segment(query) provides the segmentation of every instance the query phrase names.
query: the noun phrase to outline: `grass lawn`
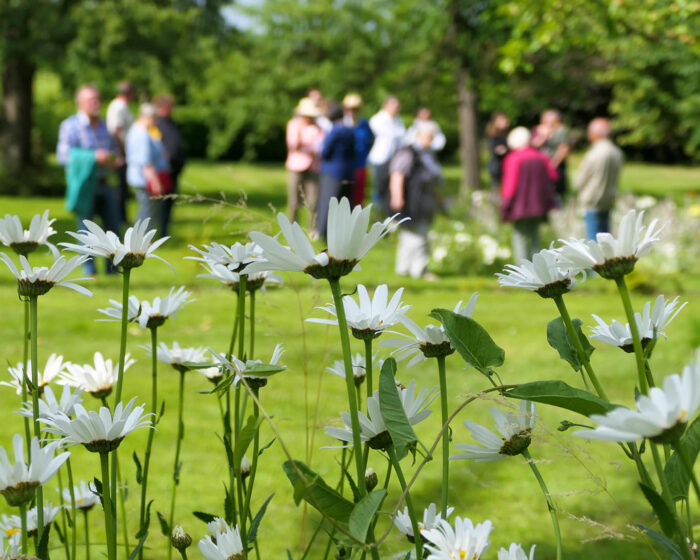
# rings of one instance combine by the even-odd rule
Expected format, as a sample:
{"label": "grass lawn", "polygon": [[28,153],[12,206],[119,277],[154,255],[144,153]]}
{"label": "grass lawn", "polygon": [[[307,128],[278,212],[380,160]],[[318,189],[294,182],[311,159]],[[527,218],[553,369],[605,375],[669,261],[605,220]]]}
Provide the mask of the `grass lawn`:
{"label": "grass lawn", "polygon": [[[174,266],[176,274],[154,259],[132,273],[132,293],[142,299],[165,295],[170,286],[188,286],[195,300],[159,330],[159,340],[226,351],[235,307],[235,296],[214,281],[198,278],[199,264],[182,258],[193,253],[187,247],[213,241],[231,243],[253,228],[271,232],[273,211],[286,205],[285,172],[278,166],[192,162],[183,177],[183,202],[175,208],[173,238],[157,253]],[[294,458],[304,460],[333,485],[338,478],[337,453],[321,447],[334,444],[322,427],[335,422],[347,407],[343,380],[325,372],[325,367],[342,356],[336,328],[303,322],[307,318],[324,316],[315,307],[331,301],[328,285],[299,274],[283,273],[285,287],[269,290],[258,299],[256,358],[267,360],[278,341],[284,343],[286,371],[273,378],[261,392],[262,405],[274,420]],[[560,511],[566,559],[657,558],[634,527],[636,523],[659,528],[637,488],[635,467],[614,444],[588,443],[556,430],[561,420],[586,421],[542,405],[531,449]],[[342,280],[345,292],[353,292],[355,284],[405,286],[404,301],[413,306],[409,316],[423,324],[432,308],[452,308],[459,299],[467,300],[475,290],[480,293],[474,316],[506,352],[506,363],[498,371],[505,384],[557,378],[579,387],[580,379],[546,342],[546,324],[558,314],[554,304],[531,293],[501,289],[493,277],[447,277],[436,283],[398,278],[393,271],[394,239],[387,239],[368,255],[359,271]],[[450,494],[456,515],[494,522],[489,559],[512,541],[537,545],[537,560],[554,558],[554,541],[547,507],[529,468],[520,456],[494,464],[457,461],[451,467]],[[207,530],[193,515],[193,510],[222,514],[225,457],[220,440],[219,408],[205,378],[192,372],[187,377],[183,461],[176,519],[197,541]],[[95,351],[117,360],[119,324],[94,321],[101,317],[95,310],[120,297],[120,279],[102,275],[90,283],[93,299],[59,287],[39,300],[39,366],[53,351],[76,363],[90,362]],[[280,468],[286,456],[277,440],[262,456],[253,503],[255,512],[269,495],[275,493],[258,534],[262,559],[300,558],[319,516],[294,503],[293,490]],[[681,370],[700,341],[698,266],[683,284],[682,298],[690,302],[668,329],[669,341],[660,340],[653,359],[655,378]],[[176,425],[177,376],[174,370],[160,364],[160,393],[167,405],[155,439],[150,488],[154,511],[168,512]],[[682,194],[700,184],[700,169],[628,164],[623,181],[625,189],[654,194]],[[612,401],[631,405],[636,372],[633,356],[597,343],[592,362]],[[9,365],[21,361],[23,313],[9,270],[0,271],[0,359]],[[596,278],[566,297],[571,314],[591,325],[590,313],[625,321],[623,310],[612,284]],[[125,397],[137,396],[142,403],[150,393],[150,364],[143,346],[149,342],[148,334],[131,324],[127,349],[137,361],[125,377]],[[18,214],[25,220],[48,207],[57,219],[54,242],[68,239],[62,232],[74,228],[73,217],[63,209],[63,200],[0,198],[2,212]],[[450,408],[458,406],[467,396],[488,387],[489,382],[455,355],[447,359]],[[143,453],[147,433],[140,431],[124,440],[119,457],[131,489],[126,503],[131,546],[134,542],[139,505],[131,452]],[[412,494],[419,509],[440,499],[441,469],[439,457],[427,465]],[[6,427],[0,434],[0,443],[7,448],[14,433],[23,429],[15,393],[0,386],[0,402]],[[494,399],[481,399],[466,408],[452,426],[454,443],[469,443],[469,434],[460,421],[468,418],[491,426],[488,409]],[[420,388],[438,386],[435,362],[424,362],[408,370],[399,364],[398,378],[405,384],[414,378]],[[89,480],[99,474],[98,456],[75,448],[72,464],[78,478]],[[429,448],[439,428],[439,403],[435,401],[431,417],[417,427],[417,435]],[[167,558],[166,543],[154,518],[146,558],[156,560]],[[407,551],[411,546],[392,530],[382,546],[382,559]],[[399,489],[394,477],[377,534],[385,534]],[[91,512],[92,539],[104,542],[101,513]],[[377,453],[369,461],[382,478],[387,463]],[[306,558],[323,558],[323,538]],[[457,183],[457,169],[448,167],[449,189]],[[633,294],[636,310],[652,296]],[[260,441],[267,444],[274,436],[266,424]],[[54,479],[44,495],[57,502]],[[402,465],[410,478],[414,468],[407,459]],[[57,548],[51,558],[62,559],[62,550]],[[3,501],[0,512],[11,513]],[[100,557],[97,544],[92,557]]]}

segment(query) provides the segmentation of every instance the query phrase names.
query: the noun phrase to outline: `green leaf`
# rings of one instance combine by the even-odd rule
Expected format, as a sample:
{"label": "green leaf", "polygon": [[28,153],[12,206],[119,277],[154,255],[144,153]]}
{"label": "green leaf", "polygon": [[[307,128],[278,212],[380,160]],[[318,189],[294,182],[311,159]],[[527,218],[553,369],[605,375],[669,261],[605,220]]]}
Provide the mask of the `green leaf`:
{"label": "green leaf", "polygon": [[[664,470],[669,483],[671,493],[673,500],[679,500],[688,496],[690,479],[677,453],[678,452],[674,452],[666,463]],[[686,432],[678,443],[683,446],[690,461],[694,465],[700,450],[700,416],[692,422]]]}
{"label": "green leaf", "polygon": [[572,387],[564,382],[557,380],[549,380],[526,383],[505,392],[504,395],[511,398],[522,399],[547,404],[575,412],[587,416],[594,414],[604,414],[616,407],[616,406],[586,391]]}
{"label": "green leaf", "polygon": [[269,364],[256,364],[247,366],[246,367],[244,374],[246,376],[268,377],[280,372],[284,371],[287,367],[283,366]]}
{"label": "green leaf", "polygon": [[640,524],[636,525],[652,539],[661,545],[669,554],[671,560],[682,560],[683,557],[677,544],[661,534]]}
{"label": "green leaf", "polygon": [[[294,461],[293,465],[289,460],[283,463],[283,469],[295,490],[295,499],[303,499],[320,512],[339,523],[346,525],[354,507],[353,503],[344,498],[327,484],[322,477],[312,470],[301,461]],[[303,479],[298,475],[297,470],[301,473]]]}
{"label": "green leaf", "polygon": [[[580,371],[583,367],[569,332],[561,316],[549,322],[547,326],[547,340],[550,345],[557,350],[561,358],[570,364],[575,371]],[[587,357],[593,353],[594,349],[582,331],[581,326],[584,323],[579,319],[573,319],[572,323]]]}
{"label": "green leaf", "polygon": [[653,489],[642,483],[638,483],[641,489],[650,504],[660,523],[662,530],[667,537],[672,538],[676,531],[676,527],[673,515],[663,498]]}
{"label": "green leaf", "polygon": [[252,414],[248,418],[245,424],[240,431],[236,439],[233,454],[233,468],[236,470],[240,469],[241,462],[245,453],[259,428],[262,422],[262,417],[255,418]]}
{"label": "green leaf", "polygon": [[53,524],[49,524],[45,526],[43,531],[41,535],[41,539],[37,546],[37,553],[38,557],[43,559],[48,558],[49,550],[48,548],[50,531]]}
{"label": "green leaf", "polygon": [[165,516],[159,511],[157,511],[157,516],[159,520],[162,534],[169,538],[171,534],[171,528]]}
{"label": "green leaf", "polygon": [[136,480],[138,484],[141,484],[142,480],[142,466],[138,457],[137,453],[134,451],[132,456],[135,464],[136,466]]}
{"label": "green leaf", "polygon": [[257,531],[260,524],[265,514],[268,505],[274,495],[274,492],[266,499],[262,506],[253,519],[251,523],[250,527],[248,531],[248,545],[254,542],[257,535]]}
{"label": "green leaf", "polygon": [[430,316],[439,320],[443,325],[452,345],[459,353],[467,363],[485,375],[491,376],[491,366],[499,366],[504,363],[505,353],[493,340],[486,330],[478,323],[472,319],[446,309],[432,309]]}
{"label": "green leaf", "polygon": [[209,514],[205,512],[198,511],[194,511],[192,512],[195,517],[208,524],[216,519],[217,515]]}
{"label": "green leaf", "polygon": [[407,417],[398,392],[395,379],[396,361],[392,358],[388,358],[382,366],[379,381],[379,391],[380,409],[382,417],[392,440],[398,458],[402,459],[410,449],[413,454],[418,440]]}
{"label": "green leaf", "polygon": [[352,536],[356,538],[360,542],[364,543],[366,538],[367,532],[377,511],[380,507],[387,493],[386,489],[380,489],[372,492],[360,500],[355,506],[350,516],[349,523],[349,530]]}

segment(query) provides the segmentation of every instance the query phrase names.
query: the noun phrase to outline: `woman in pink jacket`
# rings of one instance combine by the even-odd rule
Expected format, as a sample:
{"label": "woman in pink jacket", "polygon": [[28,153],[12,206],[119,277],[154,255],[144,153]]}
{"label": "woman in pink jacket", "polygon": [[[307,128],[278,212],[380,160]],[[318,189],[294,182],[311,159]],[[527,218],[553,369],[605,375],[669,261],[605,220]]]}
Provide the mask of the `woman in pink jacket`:
{"label": "woman in pink jacket", "polygon": [[312,230],[316,229],[315,218],[319,187],[319,154],[324,134],[314,120],[321,114],[315,103],[310,98],[302,98],[295,110],[295,116],[287,123],[286,136],[288,154],[285,165],[288,171],[288,216],[291,221],[296,221],[300,202],[307,206],[309,213],[309,226]]}

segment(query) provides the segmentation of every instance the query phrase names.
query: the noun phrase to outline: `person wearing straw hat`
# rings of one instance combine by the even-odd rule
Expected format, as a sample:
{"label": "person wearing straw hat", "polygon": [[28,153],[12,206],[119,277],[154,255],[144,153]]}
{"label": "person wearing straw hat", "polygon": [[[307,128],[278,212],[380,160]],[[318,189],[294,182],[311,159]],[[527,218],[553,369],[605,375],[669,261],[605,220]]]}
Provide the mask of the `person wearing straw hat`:
{"label": "person wearing straw hat", "polygon": [[344,98],[342,103],[344,112],[344,121],[347,126],[352,128],[355,136],[355,160],[354,183],[350,198],[352,206],[360,205],[364,202],[367,179],[366,169],[367,157],[372,147],[374,140],[374,135],[370,127],[367,119],[359,118],[359,113],[362,106],[362,99],[358,93],[348,93]]}
{"label": "person wearing straw hat", "polygon": [[315,103],[310,98],[306,97],[300,100],[294,111],[294,117],[288,122],[286,130],[286,138],[288,154],[285,164],[288,174],[288,216],[291,221],[296,221],[300,202],[307,206],[309,213],[309,227],[315,232],[316,223],[315,219],[319,188],[319,153],[324,134],[314,120],[321,114]]}

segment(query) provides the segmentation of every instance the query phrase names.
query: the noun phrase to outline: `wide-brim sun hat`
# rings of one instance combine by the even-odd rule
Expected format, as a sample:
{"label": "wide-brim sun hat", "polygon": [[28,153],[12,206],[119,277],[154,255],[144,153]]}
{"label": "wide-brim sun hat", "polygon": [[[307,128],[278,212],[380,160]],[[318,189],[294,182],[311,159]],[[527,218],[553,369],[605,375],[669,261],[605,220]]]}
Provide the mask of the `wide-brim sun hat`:
{"label": "wide-brim sun hat", "polygon": [[342,106],[346,109],[352,110],[359,109],[362,105],[362,99],[360,95],[356,93],[348,93],[344,98],[342,102]]}
{"label": "wide-brim sun hat", "polygon": [[321,113],[318,107],[314,101],[307,97],[303,97],[299,102],[295,109],[295,113],[300,116],[314,118],[320,117]]}

